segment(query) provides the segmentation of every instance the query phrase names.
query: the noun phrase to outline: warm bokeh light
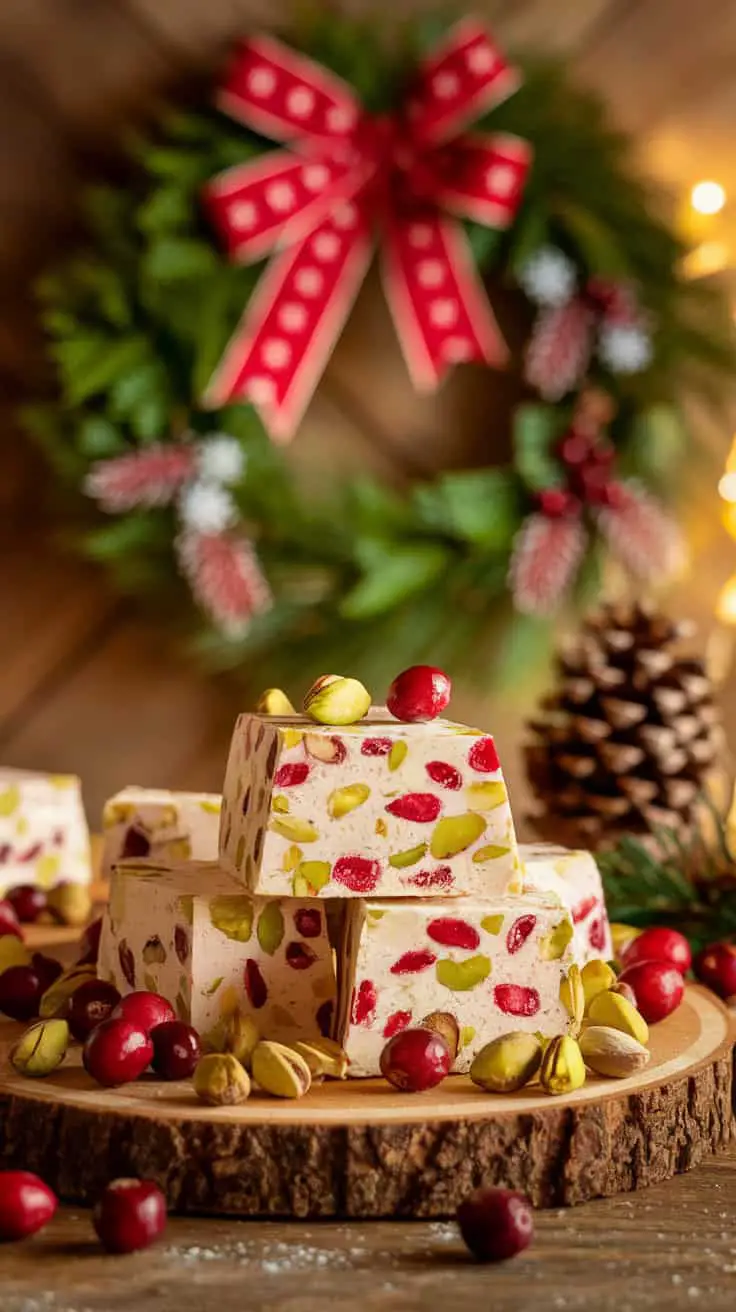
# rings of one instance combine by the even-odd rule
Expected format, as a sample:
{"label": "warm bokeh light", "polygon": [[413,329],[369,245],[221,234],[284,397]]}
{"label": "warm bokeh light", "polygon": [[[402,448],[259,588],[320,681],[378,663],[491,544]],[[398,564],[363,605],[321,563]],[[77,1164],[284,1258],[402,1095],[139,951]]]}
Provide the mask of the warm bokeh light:
{"label": "warm bokeh light", "polygon": [[709,277],[722,271],[728,266],[730,257],[729,247],[725,242],[712,240],[702,243],[690,251],[684,258],[681,264],[681,272],[685,278],[694,279]]}
{"label": "warm bokeh light", "polygon": [[718,488],[718,492],[723,499],[728,502],[736,502],[736,471],[731,471],[724,474],[719,481]]}
{"label": "warm bokeh light", "polygon": [[716,605],[716,615],[718,620],[727,625],[736,625],[736,575],[733,575],[726,583],[722,589]]}
{"label": "warm bokeh light", "polygon": [[736,502],[728,502],[723,506],[721,518],[723,525],[726,531],[732,538],[736,539]]}
{"label": "warm bokeh light", "polygon": [[691,193],[691,204],[693,209],[700,214],[707,215],[713,215],[718,213],[723,209],[726,202],[726,194],[724,189],[718,182],[710,180],[704,180],[694,186]]}

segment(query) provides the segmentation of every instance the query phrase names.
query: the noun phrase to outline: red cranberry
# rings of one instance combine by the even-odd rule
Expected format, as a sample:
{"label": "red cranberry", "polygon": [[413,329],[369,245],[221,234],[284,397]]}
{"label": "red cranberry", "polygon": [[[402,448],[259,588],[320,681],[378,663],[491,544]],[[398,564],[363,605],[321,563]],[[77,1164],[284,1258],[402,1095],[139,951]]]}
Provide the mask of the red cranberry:
{"label": "red cranberry", "polygon": [[199,1035],[194,1028],[179,1020],[173,1020],[155,1027],[151,1032],[150,1036],[154,1049],[152,1064],[153,1070],[165,1080],[187,1080],[193,1073],[201,1054]]}
{"label": "red cranberry", "polygon": [[34,923],[47,910],[47,895],[42,889],[34,885],[22,884],[8,890],[6,897],[11,903],[19,920],[24,923]]}
{"label": "red cranberry", "polygon": [[70,1031],[77,1040],[84,1042],[93,1030],[100,1024],[108,1019],[120,1000],[120,994],[113,984],[101,980],[91,979],[75,990],[70,1001],[68,1017]]}
{"label": "red cranberry", "polygon": [[19,1170],[0,1171],[0,1241],[21,1240],[35,1233],[45,1226],[55,1214],[58,1204],[56,1196],[40,1178],[31,1172]]}
{"label": "red cranberry", "polygon": [[148,1034],[154,1027],[176,1019],[175,1011],[169,1002],[159,994],[150,991],[140,990],[128,994],[119,1001],[112,1013],[112,1019],[125,1019]]}
{"label": "red cranberry", "polygon": [[736,993],[736,947],[728,943],[715,943],[704,948],[697,956],[694,963],[695,976],[704,984],[724,999]]}
{"label": "red cranberry", "polygon": [[166,1202],[162,1190],[152,1181],[122,1178],[114,1181],[107,1185],[93,1211],[93,1223],[100,1242],[108,1252],[120,1254],[129,1253],[148,1247],[160,1237],[166,1226]]}
{"label": "red cranberry", "polygon": [[34,952],[31,958],[31,966],[39,977],[44,992],[53,984],[63,971],[63,965],[57,960],[39,952]]}
{"label": "red cranberry", "polygon": [[0,936],[8,934],[12,934],[22,939],[23,935],[15,908],[9,898],[0,899]]}
{"label": "red cranberry", "polygon": [[443,671],[435,667],[424,665],[416,665],[401,672],[392,683],[387,696],[387,708],[396,719],[410,722],[431,720],[440,715],[448,705],[451,695],[451,680]]}
{"label": "red cranberry", "polygon": [[533,1236],[533,1214],[531,1204],[524,1194],[506,1189],[489,1187],[476,1189],[457,1209],[457,1219],[462,1237],[474,1257],[483,1262],[503,1261],[516,1255],[527,1248]]}
{"label": "red cranberry", "polygon": [[655,1023],[665,1018],[679,1006],[684,992],[684,980],[679,971],[667,962],[657,961],[641,961],[626,968],[619,978],[619,984],[627,984],[634,990],[637,1009],[648,1023]]}
{"label": "red cranberry", "polygon": [[660,961],[669,963],[683,975],[688,971],[692,963],[692,953],[687,939],[676,930],[664,927],[652,927],[645,930],[628,944],[623,954],[622,961],[625,967],[630,966],[642,961]]}
{"label": "red cranberry", "polygon": [[452,1057],[446,1041],[436,1032],[420,1028],[409,1028],[397,1033],[384,1047],[379,1061],[382,1075],[395,1087],[404,1092],[420,1092],[436,1086],[450,1073]]}
{"label": "red cranberry", "polygon": [[88,925],[81,936],[79,943],[79,954],[76,964],[97,964],[100,938],[102,926],[102,918],[100,917]]}
{"label": "red cranberry", "polygon": [[153,1056],[153,1045],[149,1036],[143,1029],[127,1020],[111,1018],[98,1025],[87,1038],[83,1051],[83,1060],[86,1071],[100,1084],[106,1086],[114,1086],[135,1080],[146,1070]]}
{"label": "red cranberry", "polygon": [[17,1021],[27,1021],[38,1015],[38,1008],[45,988],[40,977],[31,965],[18,965],[7,968],[0,976],[0,1011]]}

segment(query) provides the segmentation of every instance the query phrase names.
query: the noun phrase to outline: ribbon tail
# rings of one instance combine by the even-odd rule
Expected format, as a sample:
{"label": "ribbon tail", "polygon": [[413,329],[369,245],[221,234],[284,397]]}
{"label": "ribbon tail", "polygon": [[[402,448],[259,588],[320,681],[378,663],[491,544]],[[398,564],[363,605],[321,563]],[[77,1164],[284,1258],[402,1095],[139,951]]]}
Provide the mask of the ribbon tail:
{"label": "ribbon tail", "polygon": [[289,443],[311,398],[365,276],[372,254],[370,228],[357,205],[348,201],[308,237],[272,259],[247,310],[233,336],[202,400],[206,407],[217,408],[239,398],[255,405],[271,438],[278,443]]}
{"label": "ribbon tail", "polygon": [[430,210],[410,218],[392,217],[386,224],[382,246],[382,274],[385,292],[412,381],[418,390],[434,390],[452,364],[478,360],[501,368],[508,360],[508,351],[474,264],[468,241],[460,224]]}

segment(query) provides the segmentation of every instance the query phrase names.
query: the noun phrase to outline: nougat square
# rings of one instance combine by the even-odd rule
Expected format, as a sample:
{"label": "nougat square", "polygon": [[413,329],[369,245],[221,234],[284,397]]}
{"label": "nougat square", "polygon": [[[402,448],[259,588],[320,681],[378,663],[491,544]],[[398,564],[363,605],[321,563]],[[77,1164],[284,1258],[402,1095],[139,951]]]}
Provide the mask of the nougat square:
{"label": "nougat square", "polygon": [[0,894],[16,885],[30,883],[47,888],[61,880],[87,884],[92,878],[89,831],[83,805],[79,778],[71,775],[51,775],[12,769],[1,769],[0,774]]}
{"label": "nougat square", "polygon": [[264,1036],[287,1039],[317,1034],[329,1027],[333,1014],[336,991],[334,956],[328,933],[326,909],[310,901],[252,897],[214,862],[189,862],[176,865],[127,862],[114,867],[111,894],[101,936],[98,973],[124,993],[144,988],[160,993],[170,1001],[180,1017],[205,1035],[219,1020],[236,1009],[252,1015]]}
{"label": "nougat square", "polygon": [[569,1017],[560,997],[561,986],[575,960],[573,926],[569,911],[555,899],[531,896],[479,899],[351,902],[345,914],[345,929],[338,973],[340,1002],[334,1035],[344,1046],[351,1062],[350,1075],[378,1075],[381,1052],[388,1039],[406,1027],[419,1025],[434,1012],[450,1013],[458,1025],[460,1045],[453,1070],[467,1072],[476,1053],[489,1041],[511,1030],[526,1030],[552,1036],[568,1031]]}
{"label": "nougat square", "polygon": [[582,963],[599,958],[610,960],[613,955],[609,921],[605,903],[601,875],[594,857],[591,853],[583,850],[572,850],[549,844],[523,844],[518,848],[523,870],[522,875],[524,890],[557,895],[570,910],[575,928],[576,950]]}
{"label": "nougat square", "polygon": [[162,863],[189,860],[213,860],[217,859],[221,798],[219,794],[193,793],[127,786],[108,800],[103,808],[103,840],[102,873],[108,877],[115,862],[128,859],[150,859]]}
{"label": "nougat square", "polygon": [[407,724],[396,721],[383,708],[373,708],[366,720],[348,727],[322,727],[301,716],[285,718],[248,714],[240,716],[234,731],[226,773],[220,833],[220,857],[234,875],[255,893],[329,898],[381,897],[492,896],[520,886],[515,833],[505,784],[492,736],[445,720]]}

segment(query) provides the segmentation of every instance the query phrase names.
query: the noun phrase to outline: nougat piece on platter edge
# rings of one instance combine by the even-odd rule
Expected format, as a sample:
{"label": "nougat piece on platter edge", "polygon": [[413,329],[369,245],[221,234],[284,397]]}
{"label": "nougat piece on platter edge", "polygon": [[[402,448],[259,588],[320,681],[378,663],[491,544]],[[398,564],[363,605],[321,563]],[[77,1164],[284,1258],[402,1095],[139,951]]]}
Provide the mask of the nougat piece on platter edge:
{"label": "nougat piece on platter edge", "polygon": [[492,735],[446,721],[407,724],[394,719],[382,708],[373,708],[364,721],[343,728],[320,726],[303,716],[240,715],[234,731],[226,773],[220,833],[220,858],[251,891],[276,895],[309,895],[324,898],[373,897],[492,896],[521,888],[514,824]]}
{"label": "nougat piece on platter edge", "polygon": [[522,876],[524,891],[557,895],[570,910],[575,928],[577,952],[583,963],[595,958],[612,959],[613,953],[609,920],[606,908],[601,875],[594,857],[589,851],[572,850],[550,844],[520,844],[519,852],[523,870]]}
{"label": "nougat piece on platter edge", "polygon": [[339,1008],[333,1035],[344,1046],[351,1063],[351,1076],[378,1075],[381,1052],[387,1040],[404,1028],[419,1025],[434,1012],[450,1013],[458,1025],[459,1049],[453,1070],[467,1072],[476,1053],[489,1041],[512,1030],[536,1031],[548,1037],[567,1032],[571,1020],[561,998],[561,987],[576,957],[571,913],[555,898],[532,895],[491,899],[373,900],[348,903],[345,913],[345,927],[338,967]]}
{"label": "nougat piece on platter edge", "polygon": [[113,983],[123,993],[145,988],[161,994],[171,1002],[179,1016],[205,1035],[226,1015],[237,1009],[254,1017],[262,1036],[286,1039],[325,1033],[333,1022],[336,991],[335,956],[328,932],[327,909],[311,900],[264,898],[250,895],[214,862],[157,863],[132,861],[117,863],[112,872],[110,899],[103,923],[97,974]]}
{"label": "nougat piece on platter edge", "polygon": [[34,884],[47,888],[62,880],[88,884],[92,877],[89,832],[82,799],[80,780],[75,776],[2,768],[0,772],[0,894],[18,884]]}
{"label": "nougat piece on platter edge", "polygon": [[221,798],[219,794],[180,792],[129,785],[107,800],[103,809],[103,839],[102,874],[108,877],[116,861],[128,859],[150,859],[155,861],[212,860],[217,858]]}

